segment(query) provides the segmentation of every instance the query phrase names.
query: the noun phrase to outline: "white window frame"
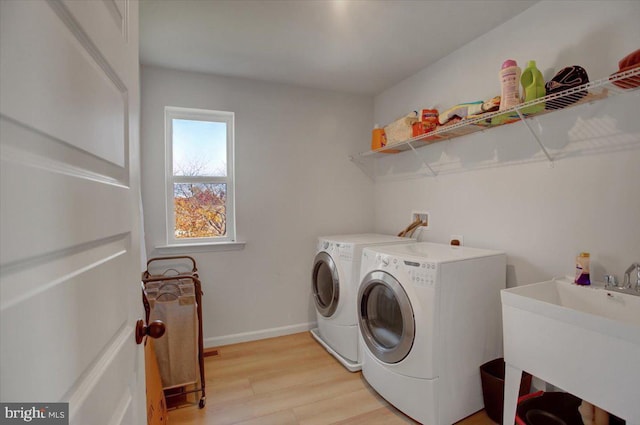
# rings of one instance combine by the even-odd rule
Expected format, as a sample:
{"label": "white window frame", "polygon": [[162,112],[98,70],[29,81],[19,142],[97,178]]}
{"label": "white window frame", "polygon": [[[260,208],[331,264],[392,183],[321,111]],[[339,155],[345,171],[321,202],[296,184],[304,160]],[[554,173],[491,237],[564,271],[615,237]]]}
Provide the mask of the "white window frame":
{"label": "white window frame", "polygon": [[[235,197],[234,152],[235,132],[234,128],[235,114],[232,112],[165,106],[165,176],[166,226],[167,246],[202,245],[212,245],[232,243],[236,242],[235,213]],[[173,119],[216,122],[224,122],[227,126],[227,177],[201,176],[173,176]],[[226,236],[194,238],[175,238],[174,183],[223,183],[227,185],[225,213],[226,217]]]}

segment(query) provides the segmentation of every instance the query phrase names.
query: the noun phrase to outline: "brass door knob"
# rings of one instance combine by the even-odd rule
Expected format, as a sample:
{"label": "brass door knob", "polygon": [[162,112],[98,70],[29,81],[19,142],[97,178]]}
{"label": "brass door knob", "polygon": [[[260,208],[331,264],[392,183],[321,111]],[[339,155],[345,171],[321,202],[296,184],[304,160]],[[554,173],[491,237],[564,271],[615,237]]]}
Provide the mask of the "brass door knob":
{"label": "brass door knob", "polygon": [[141,344],[145,336],[148,336],[152,338],[159,338],[164,335],[166,329],[165,325],[162,321],[158,320],[152,322],[146,327],[144,320],[140,319],[136,323],[136,328],[135,333],[136,343]]}

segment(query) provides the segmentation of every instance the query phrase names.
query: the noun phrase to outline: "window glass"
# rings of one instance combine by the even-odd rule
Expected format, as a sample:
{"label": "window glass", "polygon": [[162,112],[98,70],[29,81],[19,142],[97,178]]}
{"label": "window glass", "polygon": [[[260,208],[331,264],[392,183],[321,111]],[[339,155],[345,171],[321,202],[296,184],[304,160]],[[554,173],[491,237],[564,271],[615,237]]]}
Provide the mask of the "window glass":
{"label": "window glass", "polygon": [[217,176],[221,177],[227,175],[227,122],[217,122],[181,119],[172,119],[173,136],[173,176]]}
{"label": "window glass", "polygon": [[226,235],[226,197],[227,189],[226,184],[202,183],[176,183],[174,187],[175,238],[190,238],[217,237]]}

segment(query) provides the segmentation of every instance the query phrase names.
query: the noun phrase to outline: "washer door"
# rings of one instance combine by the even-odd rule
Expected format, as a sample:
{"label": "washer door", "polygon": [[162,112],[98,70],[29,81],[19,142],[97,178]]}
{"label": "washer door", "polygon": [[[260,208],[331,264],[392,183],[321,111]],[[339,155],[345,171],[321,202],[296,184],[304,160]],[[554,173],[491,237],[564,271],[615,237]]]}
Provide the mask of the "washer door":
{"label": "washer door", "polygon": [[408,297],[401,284],[391,275],[382,271],[372,271],[365,276],[360,286],[358,297],[359,307],[359,326],[364,340],[371,353],[380,360],[386,363],[398,363],[406,357],[412,348],[415,335],[415,324],[413,311]]}
{"label": "washer door", "polygon": [[325,252],[320,252],[315,256],[312,278],[312,289],[315,301],[317,311],[324,317],[329,317],[333,315],[337,308],[339,299],[339,283],[338,272],[334,261],[330,255]]}

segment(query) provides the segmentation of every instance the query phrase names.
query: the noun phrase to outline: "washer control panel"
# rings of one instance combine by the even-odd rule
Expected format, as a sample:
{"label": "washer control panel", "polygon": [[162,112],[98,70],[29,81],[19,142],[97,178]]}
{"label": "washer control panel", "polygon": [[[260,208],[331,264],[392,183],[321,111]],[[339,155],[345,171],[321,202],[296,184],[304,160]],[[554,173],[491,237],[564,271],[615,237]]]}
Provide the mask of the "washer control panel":
{"label": "washer control panel", "polygon": [[425,286],[432,287],[435,285],[437,276],[437,268],[435,263],[407,261],[405,259],[404,264],[406,267],[408,275],[412,283],[418,286]]}
{"label": "washer control panel", "polygon": [[353,258],[353,252],[354,248],[353,244],[347,243],[338,243],[337,245],[339,253],[339,257],[343,260],[352,260]]}
{"label": "washer control panel", "polygon": [[[385,255],[377,254],[376,257],[376,261],[382,268],[386,268],[391,265],[391,260],[389,256]],[[395,265],[397,265],[397,259],[394,264]]]}

